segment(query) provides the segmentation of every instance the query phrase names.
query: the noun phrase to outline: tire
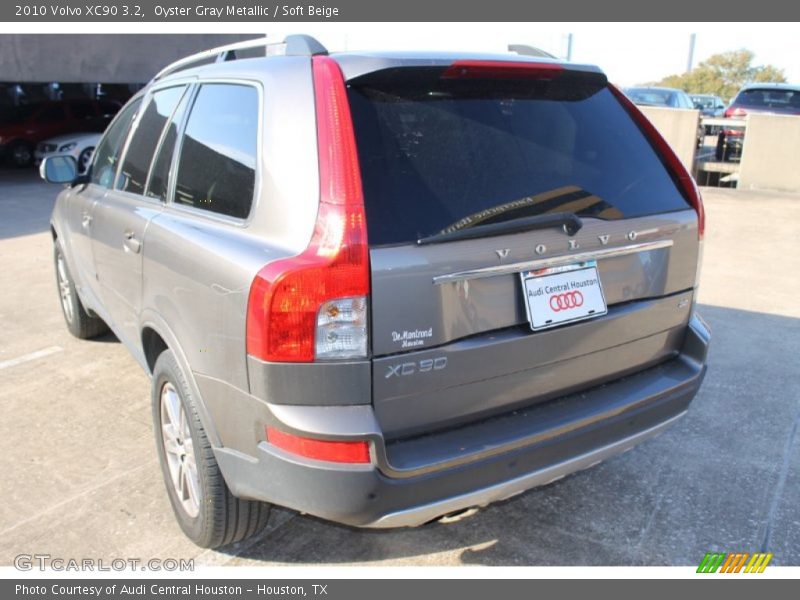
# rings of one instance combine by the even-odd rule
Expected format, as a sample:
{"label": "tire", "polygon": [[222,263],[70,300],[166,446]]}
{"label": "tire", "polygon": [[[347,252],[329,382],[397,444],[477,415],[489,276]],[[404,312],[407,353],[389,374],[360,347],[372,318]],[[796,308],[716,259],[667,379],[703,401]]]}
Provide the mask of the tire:
{"label": "tire", "polygon": [[8,151],[8,159],[11,165],[18,168],[26,168],[32,165],[34,157],[33,149],[31,145],[23,141],[18,141],[11,144]]}
{"label": "tire", "polygon": [[717,161],[724,161],[725,136],[722,132],[718,136],[717,142],[715,150],[715,157]]}
{"label": "tire", "polygon": [[165,350],[158,358],[154,367],[152,381],[152,410],[157,450],[167,492],[176,518],[185,535],[198,546],[205,548],[216,548],[249,538],[263,531],[267,523],[271,506],[264,503],[236,498],[230,491],[224,480],[214,456],[213,450],[199,417],[195,401],[182,371],[170,350]]}
{"label": "tire", "polygon": [[54,246],[54,259],[57,288],[59,293],[62,312],[68,329],[72,335],[80,339],[90,339],[108,331],[106,323],[98,317],[86,311],[78,295],[60,244],[56,239]]}
{"label": "tire", "polygon": [[81,175],[85,174],[87,172],[94,149],[94,147],[86,147],[80,154],[77,161],[78,167],[78,174]]}

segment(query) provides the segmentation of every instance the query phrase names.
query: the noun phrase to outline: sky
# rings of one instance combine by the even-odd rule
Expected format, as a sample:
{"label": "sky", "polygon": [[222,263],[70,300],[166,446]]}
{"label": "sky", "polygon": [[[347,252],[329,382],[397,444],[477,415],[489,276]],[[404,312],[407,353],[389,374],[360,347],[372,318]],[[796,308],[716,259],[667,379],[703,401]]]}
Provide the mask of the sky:
{"label": "sky", "polygon": [[783,69],[789,81],[800,83],[800,24],[796,23],[446,23],[350,24],[330,23],[320,24],[312,23],[301,27],[297,25],[268,26],[267,33],[276,37],[301,31],[315,36],[330,49],[367,50],[467,50],[503,52],[510,43],[534,45],[560,57],[566,57],[568,34],[572,33],[572,61],[599,65],[612,81],[621,85],[630,85],[658,80],[667,75],[685,72],[688,59],[690,34],[696,33],[694,65],[714,54],[744,47],[756,53],[755,64],[772,64]]}
{"label": "sky", "polygon": [[800,83],[800,23],[763,24],[711,23],[513,23],[506,24],[471,23],[351,24],[327,23],[274,27],[269,27],[266,33],[278,36],[301,31],[314,35],[330,49],[373,50],[384,49],[505,51],[510,42],[537,46],[561,57],[565,57],[568,33],[573,33],[572,61],[599,65],[614,83],[625,85],[656,81],[669,74],[680,73],[686,70],[691,32],[696,34],[694,65],[714,54],[746,47],[756,53],[755,64],[771,64],[783,68],[789,81]]}
{"label": "sky", "polygon": [[[796,23],[282,23],[246,23],[221,22],[216,24],[200,23],[143,23],[139,26],[130,23],[70,24],[70,32],[125,33],[261,33],[281,39],[290,33],[307,33],[316,37],[331,50],[440,50],[505,52],[509,43],[535,45],[561,57],[565,57],[568,34],[573,33],[573,61],[599,65],[615,84],[626,85],[656,81],[667,75],[684,72],[687,65],[690,34],[696,33],[694,65],[716,53],[743,48],[753,50],[756,64],[772,64],[783,69],[789,82],[800,83],[800,24]],[[63,25],[56,23],[0,23],[0,32],[63,32]]]}

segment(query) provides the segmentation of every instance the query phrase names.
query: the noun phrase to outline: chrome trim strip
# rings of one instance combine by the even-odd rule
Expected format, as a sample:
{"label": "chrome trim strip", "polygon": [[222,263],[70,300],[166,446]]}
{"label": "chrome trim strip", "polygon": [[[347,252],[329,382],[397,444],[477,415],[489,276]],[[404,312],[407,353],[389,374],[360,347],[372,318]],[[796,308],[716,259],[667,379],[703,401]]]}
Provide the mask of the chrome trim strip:
{"label": "chrome trim strip", "polygon": [[413,527],[423,524],[441,516],[458,511],[506,499],[535,487],[544,485],[576,471],[588,468],[603,460],[624,452],[662,432],[686,414],[685,411],[661,423],[631,436],[578,456],[563,462],[500,484],[444,500],[405,510],[398,511],[384,516],[365,526],[372,528]]}
{"label": "chrome trim strip", "polygon": [[433,283],[437,285],[455,282],[517,273],[523,271],[566,265],[591,260],[597,260],[622,256],[648,251],[672,247],[673,240],[659,240],[617,247],[537,259],[504,265],[500,265],[451,273],[437,276],[433,278]]}

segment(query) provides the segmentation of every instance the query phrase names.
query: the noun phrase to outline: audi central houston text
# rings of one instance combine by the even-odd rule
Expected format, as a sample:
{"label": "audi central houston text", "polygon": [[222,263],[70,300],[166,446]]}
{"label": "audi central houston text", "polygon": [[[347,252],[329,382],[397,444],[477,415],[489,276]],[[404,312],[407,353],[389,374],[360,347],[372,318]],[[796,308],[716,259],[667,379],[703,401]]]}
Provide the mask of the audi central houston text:
{"label": "audi central houston text", "polygon": [[253,40],[203,52],[167,66],[121,110],[102,137],[86,172],[79,175],[73,156],[47,155],[40,168],[46,180],[68,184],[57,197],[51,221],[57,287],[67,327],[77,338],[93,338],[111,329],[150,376],[156,446],[170,502],[183,532],[199,546],[217,548],[263,531],[271,506],[278,505],[348,525],[381,528],[416,526],[446,516],[450,519],[593,465],[659,434],[685,414],[705,375],[709,330],[694,309],[704,228],[703,202],[691,176],[643,114],[596,67],[516,54],[330,52],[309,36],[289,36],[281,43]]}

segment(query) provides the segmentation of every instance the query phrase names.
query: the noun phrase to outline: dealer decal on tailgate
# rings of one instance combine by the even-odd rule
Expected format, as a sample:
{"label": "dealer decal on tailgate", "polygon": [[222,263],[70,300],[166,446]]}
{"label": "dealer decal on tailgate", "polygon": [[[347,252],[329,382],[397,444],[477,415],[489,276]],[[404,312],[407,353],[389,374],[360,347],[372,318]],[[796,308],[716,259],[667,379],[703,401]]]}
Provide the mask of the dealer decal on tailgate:
{"label": "dealer decal on tailgate", "polygon": [[526,309],[532,330],[538,330],[576,321],[587,319],[606,314],[607,308],[595,260],[573,265],[521,272]]}

